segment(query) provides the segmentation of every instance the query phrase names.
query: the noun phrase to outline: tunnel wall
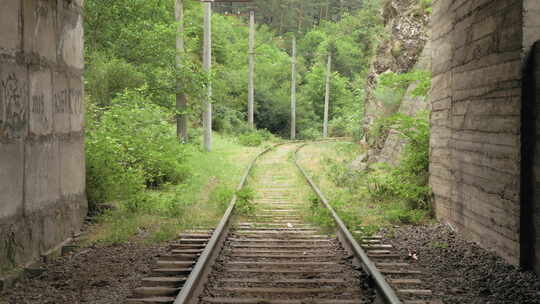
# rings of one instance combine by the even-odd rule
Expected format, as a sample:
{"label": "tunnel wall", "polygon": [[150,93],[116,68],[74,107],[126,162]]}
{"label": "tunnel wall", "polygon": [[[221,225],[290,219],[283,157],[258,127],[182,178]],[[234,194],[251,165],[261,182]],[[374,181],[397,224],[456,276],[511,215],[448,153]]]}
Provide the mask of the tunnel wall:
{"label": "tunnel wall", "polygon": [[0,84],[0,272],[35,259],[59,245],[79,230],[86,212],[83,120],[83,45],[82,0],[0,0]]}
{"label": "tunnel wall", "polygon": [[[528,2],[500,0],[436,0],[433,7],[432,28],[433,60],[432,64],[433,82],[431,97],[431,120],[432,126],[430,176],[430,183],[434,191],[436,215],[470,239],[488,249],[493,250],[513,264],[520,263],[520,178],[521,140],[520,136],[523,62],[531,42],[526,41],[524,11]],[[531,1],[533,6],[539,5]]]}
{"label": "tunnel wall", "polygon": [[[523,36],[524,46],[525,77],[523,88],[522,121],[522,190],[521,233],[521,264],[528,268],[534,268],[537,274],[540,274],[540,151],[539,147],[540,139],[540,43],[536,41],[540,40],[540,2],[533,0],[525,0],[524,5],[524,32]],[[534,45],[533,49],[529,53],[529,46]]]}

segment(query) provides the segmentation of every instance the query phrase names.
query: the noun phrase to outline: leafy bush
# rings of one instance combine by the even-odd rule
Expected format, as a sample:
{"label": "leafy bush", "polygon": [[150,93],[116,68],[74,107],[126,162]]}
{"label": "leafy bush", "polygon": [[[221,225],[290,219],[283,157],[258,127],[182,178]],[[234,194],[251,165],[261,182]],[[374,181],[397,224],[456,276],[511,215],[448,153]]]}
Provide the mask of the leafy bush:
{"label": "leafy bush", "polygon": [[[343,215],[344,221],[349,225],[357,225],[358,216],[350,206],[353,201],[361,201],[370,204],[374,203],[384,210],[384,219],[392,223],[418,224],[428,213],[432,212],[431,199],[431,190],[428,184],[429,146],[429,124],[427,112],[423,112],[414,117],[402,114],[397,114],[378,122],[387,128],[391,128],[398,134],[408,140],[404,149],[400,163],[396,168],[384,163],[374,163],[369,169],[361,171],[351,170],[348,165],[353,157],[346,157],[342,160],[343,153],[339,154],[338,161],[333,157],[327,157],[323,158],[326,174],[335,185],[341,188],[343,197],[338,196],[332,200],[333,205],[338,213]],[[343,151],[338,147],[334,147],[332,151],[348,153],[348,151]],[[343,202],[349,202],[349,206]]]}
{"label": "leafy bush", "polygon": [[219,209],[220,210],[225,211],[228,207],[234,192],[233,190],[228,187],[224,185],[219,185],[219,186],[213,189],[210,194],[209,200],[212,204],[216,205]]}
{"label": "leafy bush", "polygon": [[[177,183],[184,179],[188,173],[183,164],[186,154],[186,149],[177,141],[174,130],[169,121],[173,115],[160,107],[148,102],[139,94],[135,91],[127,91],[114,100],[113,104],[106,112],[94,106],[89,106],[89,119],[86,136],[87,187],[88,195],[91,206],[111,200],[122,198],[128,201],[135,195],[140,193],[145,187],[157,187],[165,183]],[[142,203],[134,202],[134,207]]]}
{"label": "leafy bush", "polygon": [[121,198],[129,200],[141,193],[145,186],[145,182],[144,171],[139,166],[127,166],[130,158],[119,138],[112,136],[108,136],[99,123],[93,118],[102,112],[90,103],[87,103],[87,118],[86,141],[85,147],[86,155],[86,186],[90,212],[96,212],[100,204]]}
{"label": "leafy bush", "polygon": [[316,224],[321,227],[327,229],[331,229],[335,227],[335,223],[333,219],[329,210],[324,206],[322,204],[318,197],[314,192],[310,192],[309,196],[310,206],[310,212],[307,217],[307,220]]}
{"label": "leafy bush", "polygon": [[420,2],[420,6],[427,14],[431,14],[432,12],[432,1],[434,0],[419,0]]}
{"label": "leafy bush", "polygon": [[254,147],[259,146],[261,145],[263,141],[263,137],[257,132],[249,132],[251,133],[246,133],[239,136],[238,139],[241,145],[248,146]]}
{"label": "leafy bush", "polygon": [[314,140],[318,139],[322,137],[322,130],[321,130],[318,128],[313,128],[314,127],[311,128],[300,130],[299,134],[299,138],[301,139],[308,140]]}
{"label": "leafy bush", "polygon": [[400,184],[397,193],[404,198],[410,203],[412,208],[417,208],[430,210],[431,191],[428,185],[429,155],[429,146],[430,130],[428,116],[427,112],[422,112],[413,117],[406,115],[399,114],[394,117],[396,131],[401,136],[407,139],[407,143],[400,164],[396,170],[396,175],[406,182]]}
{"label": "leafy bush", "polygon": [[241,145],[253,147],[259,146],[264,142],[273,139],[274,137],[269,131],[265,130],[251,130],[247,132],[238,136],[238,140]]}
{"label": "leafy bush", "polygon": [[145,82],[144,74],[138,71],[135,66],[121,59],[113,58],[109,58],[100,53],[95,53],[93,57],[90,59],[92,63],[86,72],[86,91],[99,106],[109,106],[114,97],[122,93],[127,89],[134,89],[142,86]]}
{"label": "leafy bush", "polygon": [[342,117],[338,117],[334,119],[332,119],[329,123],[329,135],[332,137],[344,137],[348,135],[350,135],[349,128],[350,130],[350,125],[348,121]]}
{"label": "leafy bush", "polygon": [[213,122],[213,130],[224,133],[236,135],[251,132],[251,130],[248,125],[245,119],[242,118],[242,113],[226,107],[220,105],[216,105],[214,113]]}
{"label": "leafy bush", "polygon": [[367,142],[369,146],[375,149],[380,150],[384,147],[385,142],[390,130],[390,124],[391,126],[390,119],[385,117],[381,117],[373,122],[369,129],[367,133],[369,135],[367,138]]}
{"label": "leafy bush", "polygon": [[[399,74],[391,72],[384,73],[379,77],[377,86],[374,92],[375,97],[385,105],[385,113],[381,113],[380,118],[375,121],[371,126],[367,137],[368,143],[372,148],[378,149],[382,149],[393,123],[396,119],[394,115],[397,110],[406,91],[411,84],[416,85],[410,92],[411,96],[415,98],[421,97],[425,98],[428,94],[431,87],[431,72],[423,70],[415,70],[407,73]],[[395,114],[398,116],[401,114]]]}
{"label": "leafy bush", "polygon": [[240,190],[236,193],[237,197],[236,205],[235,209],[238,214],[243,215],[253,215],[255,211],[255,206],[253,202],[252,202],[255,196],[255,191],[251,188],[247,186]]}
{"label": "leafy bush", "polygon": [[416,87],[410,92],[413,97],[426,97],[431,86],[431,72],[424,70],[415,70],[406,73],[398,74],[391,72],[385,73],[380,76],[378,82],[378,87],[382,87],[395,90],[399,92],[402,96],[410,84],[417,83]]}
{"label": "leafy bush", "polygon": [[419,209],[430,210],[431,191],[428,185],[429,151],[429,139],[430,135],[428,118],[426,112],[422,112],[415,116],[410,116],[399,113],[386,120],[386,124],[401,136],[407,139],[407,143],[399,165],[395,169],[385,164],[374,165],[374,169],[367,177],[368,188],[371,194],[377,197],[382,197],[390,195],[394,195],[403,199],[409,204],[412,209]]}

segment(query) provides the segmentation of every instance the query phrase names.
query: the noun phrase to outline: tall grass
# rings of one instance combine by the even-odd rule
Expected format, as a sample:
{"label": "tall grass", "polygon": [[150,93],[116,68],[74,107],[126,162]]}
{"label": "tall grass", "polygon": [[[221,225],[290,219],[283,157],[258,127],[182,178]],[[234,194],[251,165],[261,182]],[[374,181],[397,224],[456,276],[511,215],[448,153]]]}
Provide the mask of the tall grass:
{"label": "tall grass", "polygon": [[120,243],[135,239],[149,242],[164,241],[172,239],[182,230],[197,227],[214,227],[228,204],[246,166],[258,149],[241,146],[229,137],[214,134],[214,148],[212,153],[204,152],[196,145],[188,145],[184,164],[190,173],[189,177],[178,184],[166,184],[158,189],[148,189],[140,193],[138,199],[141,203],[137,206],[131,206],[120,199],[112,202],[113,207],[96,218],[95,233],[88,234],[87,242],[102,242],[108,244]]}

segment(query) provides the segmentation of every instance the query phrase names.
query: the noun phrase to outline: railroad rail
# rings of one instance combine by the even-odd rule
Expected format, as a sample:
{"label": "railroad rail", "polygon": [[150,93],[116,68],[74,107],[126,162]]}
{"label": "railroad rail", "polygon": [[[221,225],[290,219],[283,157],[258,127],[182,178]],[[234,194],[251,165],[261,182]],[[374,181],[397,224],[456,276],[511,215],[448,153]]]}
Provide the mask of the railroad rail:
{"label": "railroad rail", "polygon": [[[134,291],[135,297],[128,299],[128,303],[168,303],[180,304],[195,303],[290,304],[317,303],[321,304],[376,303],[398,304],[403,303],[433,303],[421,298],[427,294],[425,290],[399,290],[403,293],[421,295],[419,300],[402,302],[382,274],[348,229],[317,186],[298,162],[297,153],[306,144],[289,143],[274,146],[259,153],[248,166],[237,189],[243,188],[256,162],[262,171],[256,179],[258,195],[255,200],[258,210],[254,216],[241,217],[235,216],[237,198],[234,194],[228,208],[215,230],[191,231],[181,237],[179,242],[171,247],[171,255],[158,259],[158,267],[155,273],[162,275],[146,279],[144,286]],[[336,225],[335,237],[303,221],[302,208],[294,199],[298,188],[288,182],[299,171],[324,206],[329,210]],[[380,237],[375,236],[363,239],[364,245],[371,249],[386,248],[380,242]],[[272,157],[261,157],[276,148]],[[404,263],[381,263],[390,266],[399,266]],[[294,165],[286,159],[293,155]],[[415,284],[419,280],[408,280]]]}

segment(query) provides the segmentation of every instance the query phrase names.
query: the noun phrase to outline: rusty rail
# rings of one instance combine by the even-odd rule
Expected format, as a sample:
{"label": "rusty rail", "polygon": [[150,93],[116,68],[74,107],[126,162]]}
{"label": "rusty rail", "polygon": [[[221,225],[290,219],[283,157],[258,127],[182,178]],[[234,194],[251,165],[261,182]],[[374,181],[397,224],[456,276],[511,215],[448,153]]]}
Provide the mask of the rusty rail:
{"label": "rusty rail", "polygon": [[[198,303],[198,298],[202,293],[204,286],[204,282],[210,272],[215,261],[220,252],[229,230],[230,222],[236,203],[237,198],[235,194],[231,200],[229,206],[214,232],[192,271],[174,302],[174,304],[179,304]],[[388,304],[402,304],[393,290],[388,284],[380,272],[371,261],[365,252],[356,241],[323,194],[306,172],[298,163],[297,158],[297,152],[307,144],[302,144],[297,148],[293,154],[294,163],[300,171],[312,189],[330,212],[338,228],[338,239],[347,250],[352,253],[361,266],[369,275],[377,290],[381,300]],[[280,143],[268,148],[258,154],[249,164],[237,188],[238,191],[243,188],[250,173],[256,161],[264,154],[284,143]]]}
{"label": "rusty rail", "polygon": [[379,292],[378,296],[382,297],[383,303],[392,304],[402,304],[395,292],[386,281],[381,273],[370,259],[366,253],[357,242],[324,195],[304,169],[299,165],[297,155],[300,149],[308,144],[304,143],[295,150],[293,159],[296,166],[300,171],[312,189],[326,208],[331,212],[332,217],[338,228],[338,237],[343,245],[353,254],[363,268],[368,274]]}
{"label": "rusty rail", "polygon": [[[204,280],[209,273],[218,255],[229,230],[230,220],[236,204],[237,196],[234,194],[227,209],[211,237],[207,245],[201,254],[198,260],[180,292],[176,298],[173,304],[180,304],[197,303],[197,299],[204,287]],[[279,143],[265,149],[255,156],[248,166],[236,190],[238,191],[243,188],[250,173],[255,163],[259,157],[284,143]]]}

